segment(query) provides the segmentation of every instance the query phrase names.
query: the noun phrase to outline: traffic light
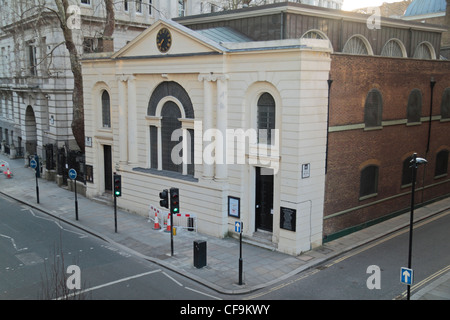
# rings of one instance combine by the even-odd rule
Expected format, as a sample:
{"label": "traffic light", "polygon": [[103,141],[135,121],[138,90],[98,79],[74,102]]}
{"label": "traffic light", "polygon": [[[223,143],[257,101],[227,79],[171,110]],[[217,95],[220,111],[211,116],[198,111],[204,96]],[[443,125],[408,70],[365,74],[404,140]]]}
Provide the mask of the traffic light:
{"label": "traffic light", "polygon": [[170,191],[170,210],[171,214],[178,214],[179,212],[179,189],[177,188],[171,188]]}
{"label": "traffic light", "polygon": [[120,197],[121,195],[121,175],[114,174],[114,178],[113,176],[114,182],[114,196],[116,197]]}
{"label": "traffic light", "polygon": [[163,191],[159,193],[160,201],[160,206],[162,207],[169,208],[169,201],[168,199],[169,193],[167,189],[164,189]]}

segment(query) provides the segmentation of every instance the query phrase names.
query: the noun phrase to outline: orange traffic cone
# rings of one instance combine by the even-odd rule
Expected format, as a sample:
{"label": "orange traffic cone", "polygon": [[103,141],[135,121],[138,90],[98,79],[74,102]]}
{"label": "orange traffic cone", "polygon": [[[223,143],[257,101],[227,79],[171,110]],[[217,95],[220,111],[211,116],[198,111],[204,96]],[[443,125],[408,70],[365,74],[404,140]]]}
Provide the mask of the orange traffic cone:
{"label": "orange traffic cone", "polygon": [[170,213],[168,214],[167,225],[166,230],[163,232],[167,232],[170,233],[171,231],[171,224]]}
{"label": "orange traffic cone", "polygon": [[11,172],[8,167],[6,174],[7,178],[11,178]]}
{"label": "orange traffic cone", "polygon": [[160,210],[156,210],[155,213],[155,220],[153,229],[156,230],[162,229],[161,228],[161,226],[160,226],[157,214],[159,211]]}

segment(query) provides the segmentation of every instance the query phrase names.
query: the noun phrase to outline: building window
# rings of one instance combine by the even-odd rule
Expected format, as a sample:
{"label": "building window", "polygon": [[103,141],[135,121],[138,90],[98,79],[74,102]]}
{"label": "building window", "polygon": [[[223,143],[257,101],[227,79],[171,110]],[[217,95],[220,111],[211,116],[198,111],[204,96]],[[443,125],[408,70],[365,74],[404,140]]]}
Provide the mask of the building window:
{"label": "building window", "polygon": [[91,1],[89,0],[81,0],[81,3],[86,5],[90,5],[91,3]]}
{"label": "building window", "polygon": [[128,0],[124,0],[123,3],[123,5],[124,11],[128,12],[129,9],[128,4]]}
{"label": "building window", "polygon": [[391,38],[385,45],[382,50],[381,55],[381,56],[390,57],[406,57],[406,50],[403,44],[400,40],[392,39]]}
{"label": "building window", "polygon": [[138,13],[142,13],[142,0],[137,0],[135,6],[136,4],[136,12]]}
{"label": "building window", "polygon": [[169,101],[164,104],[161,113],[162,118],[161,123],[162,159],[162,169],[165,170],[177,172],[182,173],[182,166],[174,158],[175,154],[172,154],[176,147],[180,142],[180,140],[171,139],[176,130],[181,130],[181,122],[177,119],[181,118],[181,113],[179,107],[173,101]]}
{"label": "building window", "polygon": [[402,172],[402,178],[401,185],[403,186],[407,186],[411,184],[412,182],[412,175],[411,162],[412,158],[411,156],[409,157],[403,161]]}
{"label": "building window", "polygon": [[28,47],[29,61],[28,59],[29,65],[30,75],[32,76],[36,76],[37,74],[37,62],[36,47],[33,45],[29,45]]}
{"label": "building window", "polygon": [[257,107],[257,117],[258,139],[258,143],[267,144],[269,145],[272,144],[272,130],[275,129],[275,102],[272,96],[268,93],[264,93],[258,100]]}
{"label": "building window", "polygon": [[83,40],[83,46],[82,44],[83,49],[83,53],[91,53],[98,52],[98,39],[90,37],[85,37]]}
{"label": "building window", "polygon": [[447,175],[448,171],[449,150],[443,150],[439,152],[438,153],[436,158],[435,177],[441,177]]}
{"label": "building window", "polygon": [[444,91],[441,103],[441,119],[450,119],[450,88],[446,88]]}
{"label": "building window", "polygon": [[182,86],[175,82],[168,81],[162,83],[155,88],[150,99],[147,112],[147,116],[150,126],[150,146],[149,151],[150,168],[174,172],[184,175],[194,176],[194,112],[192,103],[188,94]]}
{"label": "building window", "polygon": [[152,0],[148,0],[149,4],[148,5],[148,14],[151,15],[152,15]]}
{"label": "building window", "polygon": [[378,182],[379,167],[375,165],[369,165],[364,168],[361,172],[360,181],[360,198],[364,198],[372,196],[374,196],[377,194]]}
{"label": "building window", "polygon": [[372,89],[368,94],[366,100],[364,110],[364,120],[366,128],[381,127],[382,123],[382,96],[380,92],[376,89]]}
{"label": "building window", "polygon": [[413,58],[420,59],[424,59],[428,60],[432,59],[436,59],[436,54],[435,54],[433,46],[430,43],[426,42],[421,42],[416,48]]}
{"label": "building window", "polygon": [[422,94],[420,90],[418,89],[413,89],[409,96],[407,108],[407,122],[410,123],[416,123],[420,122],[422,107]]}
{"label": "building window", "polygon": [[315,39],[328,40],[328,39],[324,33],[318,30],[309,30],[300,38],[305,39]]}
{"label": "building window", "polygon": [[105,128],[110,128],[111,126],[110,106],[110,98],[109,94],[105,89],[102,94],[101,101],[102,99],[102,127]]}
{"label": "building window", "polygon": [[178,16],[180,17],[184,17],[185,15],[186,5],[185,0],[178,0]]}
{"label": "building window", "polygon": [[373,55],[373,52],[368,41],[364,37],[356,35],[355,35],[348,40],[344,46],[342,52],[345,53],[359,55]]}

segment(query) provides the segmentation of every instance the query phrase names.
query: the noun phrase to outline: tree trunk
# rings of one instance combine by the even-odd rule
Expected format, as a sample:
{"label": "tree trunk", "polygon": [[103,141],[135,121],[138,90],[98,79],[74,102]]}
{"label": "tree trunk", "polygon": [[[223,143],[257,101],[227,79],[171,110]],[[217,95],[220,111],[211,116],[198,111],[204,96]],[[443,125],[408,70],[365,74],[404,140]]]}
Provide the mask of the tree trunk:
{"label": "tree trunk", "polygon": [[69,52],[70,62],[74,80],[74,85],[72,98],[73,104],[73,118],[71,126],[74,137],[82,153],[84,153],[85,149],[84,117],[83,81],[81,63],[80,64],[78,53],[73,38],[72,30],[67,25],[67,18],[68,20],[67,12],[69,5],[68,0],[55,0],[60,17],[61,28],[63,32],[66,47]]}
{"label": "tree trunk", "polygon": [[106,22],[105,24],[103,36],[106,37],[112,37],[115,30],[115,18],[114,5],[113,0],[104,0],[106,9]]}

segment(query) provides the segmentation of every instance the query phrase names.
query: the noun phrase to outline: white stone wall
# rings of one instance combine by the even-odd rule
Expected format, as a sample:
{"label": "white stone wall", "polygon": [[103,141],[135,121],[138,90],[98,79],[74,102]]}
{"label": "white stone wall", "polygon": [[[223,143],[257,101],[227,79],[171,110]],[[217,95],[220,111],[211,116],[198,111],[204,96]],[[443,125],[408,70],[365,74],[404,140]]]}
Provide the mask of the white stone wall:
{"label": "white stone wall", "polygon": [[[179,187],[182,212],[195,214],[198,218],[198,231],[222,238],[234,230],[235,218],[228,217],[227,198],[231,196],[240,198],[241,219],[244,223],[244,235],[251,237],[255,231],[255,166],[268,166],[261,161],[272,160],[268,165],[279,170],[274,180],[273,230],[272,241],[278,245],[278,250],[295,255],[321,244],[322,232],[328,87],[327,82],[330,65],[330,53],[326,42],[315,48],[300,46],[299,39],[282,41],[229,45],[235,49],[241,46],[242,51],[212,55],[194,55],[148,59],[84,60],[86,136],[93,138],[93,146],[86,149],[86,163],[94,166],[94,184],[88,183],[87,193],[90,198],[104,192],[103,145],[111,145],[113,154],[113,168],[122,175],[123,196],[118,200],[119,206],[146,216],[150,205],[159,206],[159,191],[173,187]],[[274,97],[276,104],[276,128],[280,130],[279,154],[269,158],[260,156],[257,145],[250,145],[245,156],[247,164],[212,165],[196,164],[194,177],[199,181],[189,181],[134,171],[134,167],[149,168],[149,124],[156,119],[146,117],[149,99],[155,87],[163,81],[175,81],[188,92],[194,108],[195,120],[206,121],[203,128],[241,129],[245,131],[256,127],[256,104],[259,96],[264,92],[268,92]],[[112,126],[110,130],[101,128],[100,95],[105,88],[111,96]],[[280,206],[297,210],[296,232],[280,229]],[[152,48],[156,31],[147,33],[121,53],[139,57],[140,47]],[[205,48],[203,43],[189,39],[183,42],[184,49],[189,53],[194,48]],[[309,164],[311,169],[309,178],[302,179],[302,164]],[[226,154],[238,151],[235,145],[229,145]],[[225,115],[216,107],[224,104]],[[258,164],[249,164],[250,159]]]}

